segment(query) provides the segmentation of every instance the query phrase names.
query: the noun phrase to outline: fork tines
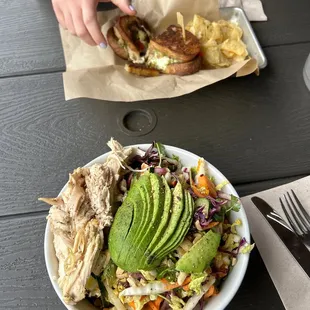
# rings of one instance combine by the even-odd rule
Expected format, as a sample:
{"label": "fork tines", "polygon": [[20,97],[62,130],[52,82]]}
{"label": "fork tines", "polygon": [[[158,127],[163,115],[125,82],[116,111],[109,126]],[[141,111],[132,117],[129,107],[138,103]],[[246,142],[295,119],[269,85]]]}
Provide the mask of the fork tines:
{"label": "fork tines", "polygon": [[297,235],[302,236],[306,235],[310,233],[310,217],[304,208],[293,190],[291,190],[294,201],[292,198],[290,193],[288,191],[284,197],[286,203],[286,207],[282,199],[280,197],[280,202],[283,210],[291,226]]}

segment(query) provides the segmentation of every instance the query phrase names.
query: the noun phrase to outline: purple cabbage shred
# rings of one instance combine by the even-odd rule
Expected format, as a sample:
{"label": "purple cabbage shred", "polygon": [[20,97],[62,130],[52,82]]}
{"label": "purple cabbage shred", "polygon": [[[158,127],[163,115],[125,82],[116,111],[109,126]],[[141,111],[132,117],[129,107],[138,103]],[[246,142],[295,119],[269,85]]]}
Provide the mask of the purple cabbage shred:
{"label": "purple cabbage shred", "polygon": [[241,247],[246,243],[246,239],[244,238],[242,238],[240,242],[238,247],[231,251],[224,250],[220,248],[218,249],[219,251],[220,252],[232,255],[233,257],[237,257],[237,256],[239,253]]}
{"label": "purple cabbage shred", "polygon": [[201,207],[197,209],[194,215],[195,220],[198,220],[201,227],[202,228],[204,229],[205,228],[212,222],[212,218],[207,219],[206,215],[203,212],[204,207]]}
{"label": "purple cabbage shred", "polygon": [[145,279],[143,275],[139,272],[132,272],[134,273],[130,273],[130,276],[135,279],[138,280]]}
{"label": "purple cabbage shred", "polygon": [[199,302],[200,310],[203,310],[204,306],[204,301],[202,297]]}

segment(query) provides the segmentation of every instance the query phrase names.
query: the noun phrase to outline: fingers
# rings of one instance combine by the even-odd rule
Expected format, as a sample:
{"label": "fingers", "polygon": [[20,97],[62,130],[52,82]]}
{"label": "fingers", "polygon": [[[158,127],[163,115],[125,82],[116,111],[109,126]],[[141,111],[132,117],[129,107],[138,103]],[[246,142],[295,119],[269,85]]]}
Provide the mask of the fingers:
{"label": "fingers", "polygon": [[132,5],[130,1],[126,0],[111,0],[111,2],[112,2],[117,6],[126,14],[131,15],[135,15],[136,13],[134,6]]}
{"label": "fingers", "polygon": [[61,10],[58,6],[57,3],[56,4],[53,0],[52,5],[53,3],[53,8],[55,12],[56,17],[60,25],[65,29],[66,29],[66,25],[64,16]]}
{"label": "fingers", "polygon": [[83,14],[81,9],[75,9],[72,14],[73,16],[73,22],[76,34],[79,37],[83,40],[88,44],[92,46],[93,46],[97,45],[95,41],[93,39],[85,25],[83,19]]}
{"label": "fingers", "polygon": [[106,40],[102,34],[100,25],[97,19],[96,11],[97,10],[92,7],[87,5],[83,7],[82,11],[83,19],[84,24],[93,40],[96,44],[105,49],[107,45]]}
{"label": "fingers", "polygon": [[66,30],[67,29],[74,35],[76,35],[75,27],[74,26],[72,17],[69,11],[65,11],[67,12],[64,12],[64,17],[66,26]]}
{"label": "fingers", "polygon": [[[107,43],[105,38],[101,31],[100,25],[97,19],[96,8],[97,8],[98,0],[52,0],[53,7],[58,21],[62,27],[69,30],[73,34],[78,36],[90,45],[98,45],[103,48],[107,48]],[[133,15],[137,14],[134,8],[130,3],[129,0],[110,0],[112,2],[122,10],[126,14]],[[108,2],[109,0],[103,0]]]}

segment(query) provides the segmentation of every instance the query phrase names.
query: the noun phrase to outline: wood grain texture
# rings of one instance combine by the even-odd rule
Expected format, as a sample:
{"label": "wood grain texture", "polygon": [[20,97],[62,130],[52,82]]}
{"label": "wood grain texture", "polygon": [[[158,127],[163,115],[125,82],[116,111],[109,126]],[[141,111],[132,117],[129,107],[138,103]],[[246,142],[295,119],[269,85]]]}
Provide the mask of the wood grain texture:
{"label": "wood grain texture", "polygon": [[[28,0],[22,2],[18,0],[2,0],[0,3],[1,16],[0,21],[0,77],[47,72],[64,71],[65,65],[58,26],[51,4],[51,0]],[[268,22],[261,22],[253,23],[254,28],[260,41],[263,46],[268,46],[310,41],[310,2],[306,0],[290,1],[292,0],[274,1],[270,1],[264,0],[264,5],[265,11],[269,19]],[[111,9],[112,5],[101,3],[100,10]]]}
{"label": "wood grain texture", "polygon": [[235,185],[235,188],[238,193],[240,197],[242,197],[273,188],[279,186],[289,183],[293,182],[299,179],[308,176],[306,175],[297,175],[299,176],[295,176],[282,178],[267,180],[258,182],[254,182],[243,184],[239,184]]}
{"label": "wood grain texture", "polygon": [[[291,46],[268,48],[266,52],[270,65],[257,77],[232,78],[205,88],[184,97],[136,103],[112,103],[86,99],[64,102],[61,74],[57,73],[15,78],[0,79],[1,98],[0,103],[0,173],[3,177],[0,188],[0,215],[15,214],[45,210],[47,206],[35,200],[40,196],[56,196],[66,181],[69,172],[107,151],[106,142],[112,136],[125,145],[137,143],[148,143],[156,139],[165,143],[183,148],[204,157],[222,171],[233,184],[241,184],[310,173],[310,93],[303,82],[302,69],[310,47],[310,43]],[[129,136],[122,132],[118,125],[118,119],[131,110],[143,109],[152,108],[158,118],[157,125],[151,133],[139,137]]]}
{"label": "wood grain texture", "polygon": [[4,76],[51,71],[64,70],[65,66],[58,25],[51,4],[51,0],[29,0],[25,1],[13,0],[2,0],[0,3],[1,16],[0,21],[0,76]]}
{"label": "wood grain texture", "polygon": [[[63,310],[66,309],[61,303],[53,289],[46,271],[43,250],[44,233],[46,221],[44,216],[36,216],[32,217],[26,217],[7,220],[0,219],[0,309],[11,310],[15,309],[26,310],[38,309]],[[248,310],[275,309],[280,310],[284,309],[270,278],[257,250],[255,250],[251,255],[249,267],[242,285],[237,294],[227,309],[232,310],[236,309],[241,310]]]}
{"label": "wood grain texture", "polygon": [[292,0],[280,0],[274,1],[266,0],[262,0],[265,13],[268,18],[268,22],[253,22],[252,25],[259,40],[263,47],[270,46],[303,42],[310,42],[310,2],[306,0],[290,1]]}
{"label": "wood grain texture", "polygon": [[23,310],[40,309],[60,310],[64,308],[53,289],[48,277],[45,265],[43,250],[44,231],[46,223],[44,216],[39,217],[25,218],[6,220],[0,219],[0,309],[10,310],[17,309]]}

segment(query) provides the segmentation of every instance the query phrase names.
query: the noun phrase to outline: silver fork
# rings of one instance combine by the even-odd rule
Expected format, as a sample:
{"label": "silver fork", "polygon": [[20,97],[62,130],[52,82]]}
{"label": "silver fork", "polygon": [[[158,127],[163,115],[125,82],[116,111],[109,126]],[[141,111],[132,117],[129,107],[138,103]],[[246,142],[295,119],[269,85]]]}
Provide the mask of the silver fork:
{"label": "silver fork", "polygon": [[310,217],[302,205],[300,201],[293,190],[291,190],[292,196],[294,197],[294,201],[288,191],[284,197],[285,202],[280,198],[279,198],[283,210],[290,225],[295,233],[302,241],[306,246],[310,247]]}

